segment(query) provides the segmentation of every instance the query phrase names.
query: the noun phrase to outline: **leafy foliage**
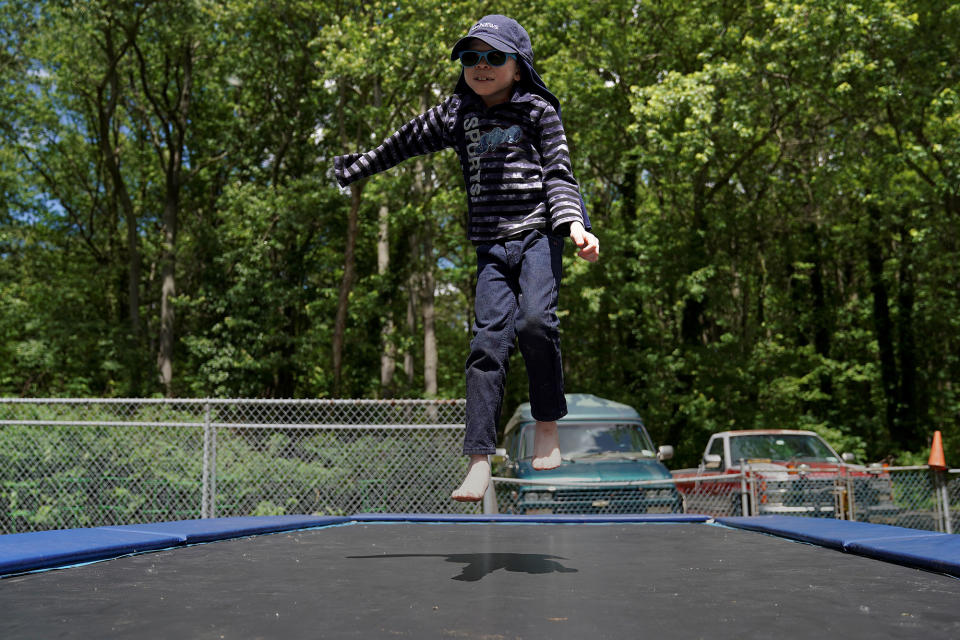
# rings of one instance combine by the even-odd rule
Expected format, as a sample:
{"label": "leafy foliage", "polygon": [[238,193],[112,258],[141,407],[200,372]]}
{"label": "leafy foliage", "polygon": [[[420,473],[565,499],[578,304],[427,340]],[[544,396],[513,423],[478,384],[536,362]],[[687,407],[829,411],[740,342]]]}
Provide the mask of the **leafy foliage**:
{"label": "leafy foliage", "polygon": [[[604,253],[595,267],[566,258],[561,312],[567,388],[625,401],[641,410],[656,440],[677,446],[679,464],[694,463],[709,433],[724,428],[809,427],[864,457],[916,459],[933,429],[944,430],[949,459],[960,460],[960,320],[960,137],[960,7],[936,0],[847,3],[839,1],[599,3],[498,3],[531,31],[541,75],[561,99],[573,160]],[[0,392],[11,395],[99,395],[330,396],[336,388],[330,363],[351,200],[331,183],[331,156],[372,147],[423,108],[441,101],[458,77],[448,48],[488,6],[467,2],[181,1],[18,1],[0,5],[0,136]],[[425,283],[434,282],[439,396],[461,396],[471,315],[473,250],[465,240],[461,178],[452,152],[406,164],[363,185],[356,242],[356,279],[349,291],[341,395],[381,396],[380,358],[390,344],[398,364],[393,394],[424,394]],[[161,342],[164,268],[174,264],[173,382],[167,387],[152,373]],[[508,381],[505,411],[527,397],[519,356]],[[182,148],[175,144],[173,107],[184,90],[190,97]],[[389,270],[378,272],[378,217],[386,209]],[[179,179],[170,182],[170,154],[182,149]],[[192,83],[181,83],[189,59]]]}

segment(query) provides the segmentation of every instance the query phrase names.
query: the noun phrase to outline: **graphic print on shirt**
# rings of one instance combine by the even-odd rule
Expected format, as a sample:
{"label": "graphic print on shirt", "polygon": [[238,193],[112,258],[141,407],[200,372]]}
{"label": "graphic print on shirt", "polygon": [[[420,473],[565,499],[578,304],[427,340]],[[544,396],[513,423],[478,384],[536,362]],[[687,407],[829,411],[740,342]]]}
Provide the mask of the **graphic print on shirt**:
{"label": "graphic print on shirt", "polygon": [[464,119],[464,125],[465,137],[467,141],[466,150],[467,155],[469,179],[468,190],[471,199],[478,195],[481,189],[480,182],[480,159],[478,151],[480,134],[479,129],[479,119],[476,117],[470,117]]}
{"label": "graphic print on shirt", "polygon": [[479,154],[483,154],[494,150],[504,143],[511,144],[520,140],[521,129],[518,125],[514,125],[506,129],[498,127],[482,135],[479,140],[480,147]]}
{"label": "graphic print on shirt", "polygon": [[501,144],[512,144],[518,142],[521,136],[521,126],[514,125],[506,129],[497,127],[481,135],[479,128],[479,118],[473,117],[464,119],[464,130],[467,143],[466,149],[469,174],[468,192],[471,198],[478,196],[482,188],[480,182],[480,156],[495,151]]}

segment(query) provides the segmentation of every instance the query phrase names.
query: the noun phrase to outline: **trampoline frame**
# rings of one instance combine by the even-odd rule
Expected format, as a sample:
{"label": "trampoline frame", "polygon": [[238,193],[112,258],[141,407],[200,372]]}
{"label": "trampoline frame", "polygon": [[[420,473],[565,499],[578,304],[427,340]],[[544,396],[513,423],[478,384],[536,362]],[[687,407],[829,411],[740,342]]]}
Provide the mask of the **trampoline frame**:
{"label": "trampoline frame", "polygon": [[543,515],[539,516],[497,515],[418,514],[361,513],[350,516],[258,516],[203,519],[80,529],[53,530],[0,536],[0,578],[74,566],[136,554],[257,535],[371,522],[581,524],[665,523],[712,524],[759,532],[887,562],[944,574],[960,578],[960,536],[956,535],[851,521],[783,516],[766,516],[713,518],[697,514],[615,515]]}

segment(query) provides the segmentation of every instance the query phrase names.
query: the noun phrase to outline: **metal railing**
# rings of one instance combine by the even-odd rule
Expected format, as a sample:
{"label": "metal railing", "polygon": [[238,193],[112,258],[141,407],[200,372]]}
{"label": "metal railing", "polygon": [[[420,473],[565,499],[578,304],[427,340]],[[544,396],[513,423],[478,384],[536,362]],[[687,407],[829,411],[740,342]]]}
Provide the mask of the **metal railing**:
{"label": "metal railing", "polygon": [[937,473],[924,466],[809,474],[776,480],[752,472],[631,482],[559,484],[555,482],[495,478],[483,505],[455,503],[448,498],[466,471],[466,458],[460,454],[465,410],[464,400],[379,400],[125,399],[0,399],[0,533],[224,516],[294,514],[340,515],[366,511],[438,513],[641,513],[685,512],[719,516],[777,513],[815,517],[831,517],[950,532],[960,510],[960,469]]}

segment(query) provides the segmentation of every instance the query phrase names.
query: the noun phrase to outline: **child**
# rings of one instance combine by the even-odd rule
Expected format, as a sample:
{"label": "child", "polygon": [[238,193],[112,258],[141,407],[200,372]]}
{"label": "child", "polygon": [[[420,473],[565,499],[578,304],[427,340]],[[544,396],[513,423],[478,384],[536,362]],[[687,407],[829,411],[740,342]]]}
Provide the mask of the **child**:
{"label": "child", "polygon": [[451,497],[459,501],[481,501],[491,478],[488,455],[494,452],[508,363],[516,336],[527,368],[532,415],[537,420],[532,465],[537,470],[553,469],[561,464],[556,420],[566,415],[556,309],[560,283],[563,235],[569,235],[580,249],[579,256],[594,263],[599,257],[599,242],[593,234],[571,167],[557,98],[548,90],[533,66],[533,52],[528,34],[518,22],[499,14],[483,17],[454,47],[450,58],[461,60],[462,72],[453,95],[405,125],[373,151],[334,158],[335,175],[341,186],[389,168],[407,158],[451,147],[458,151],[468,199],[469,235],[478,255],[474,334],[466,367],[466,431],[463,452],[471,458],[466,478]]}

